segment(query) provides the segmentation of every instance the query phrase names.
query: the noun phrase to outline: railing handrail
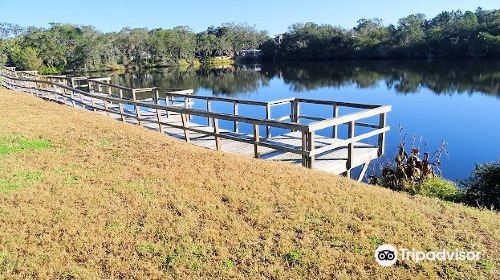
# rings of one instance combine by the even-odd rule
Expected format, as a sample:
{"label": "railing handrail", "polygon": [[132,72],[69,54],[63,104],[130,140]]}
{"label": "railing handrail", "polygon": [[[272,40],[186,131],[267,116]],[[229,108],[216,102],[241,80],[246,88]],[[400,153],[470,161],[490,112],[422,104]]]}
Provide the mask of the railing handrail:
{"label": "railing handrail", "polygon": [[[3,81],[10,86],[36,90],[55,94],[72,101],[74,107],[77,101],[74,97],[74,93],[91,98],[92,105],[82,105],[108,113],[119,114],[124,122],[126,117],[133,117],[139,122],[149,122],[158,124],[162,131],[162,125],[176,128],[184,129],[186,141],[190,141],[186,130],[215,136],[217,150],[220,148],[219,138],[223,138],[253,144],[255,151],[255,156],[259,157],[257,146],[262,146],[302,155],[302,165],[308,167],[312,167],[315,156],[347,145],[348,153],[347,164],[347,174],[349,174],[352,167],[353,150],[355,143],[374,136],[378,136],[378,156],[384,153],[385,133],[391,129],[386,123],[386,114],[393,108],[388,105],[374,105],[302,98],[287,98],[279,100],[269,101],[244,100],[224,97],[192,95],[193,90],[179,89],[171,89],[163,90],[168,97],[183,97],[185,103],[192,99],[207,100],[207,110],[194,109],[186,107],[170,106],[166,100],[165,105],[159,103],[159,95],[160,89],[156,87],[144,88],[130,88],[109,83],[110,78],[86,78],[90,87],[94,83],[107,87],[109,92],[101,91],[101,86],[97,88],[97,93],[83,91],[69,84],[50,81],[51,78],[68,80],[73,77],[59,76],[43,76],[30,73],[17,71],[6,68],[0,68],[0,76],[4,77],[10,81]],[[279,145],[267,140],[260,140],[258,129],[260,124],[266,126],[268,139],[270,135],[270,127],[302,132],[302,147],[290,146],[283,143]],[[315,104],[332,106],[333,114],[331,118],[324,118],[312,116],[300,115],[299,106],[301,102]],[[241,122],[253,125],[254,131],[252,140],[248,135],[236,135],[219,132],[218,120],[234,122],[234,132],[237,132],[237,125]],[[237,115],[237,104],[246,104],[266,107],[266,118],[248,117]],[[213,123],[214,131],[207,131],[194,127],[188,127],[186,117],[191,115],[206,118],[210,127],[210,119]],[[316,147],[315,135],[317,131],[332,127],[332,138],[337,139],[331,144]],[[210,110],[210,101],[217,101],[233,103],[234,109],[234,114],[215,112]],[[271,106],[290,104],[290,115],[274,119],[271,118]],[[171,124],[161,120],[160,110],[165,111],[168,117],[168,112],[181,114],[182,124]],[[157,120],[148,119],[141,116],[141,107],[156,110]],[[136,99],[136,93],[153,91],[153,103]],[[348,139],[338,139],[337,134],[337,126],[348,124]],[[338,107],[345,107],[356,108],[364,110],[339,116]],[[376,129],[356,136],[355,131],[355,126],[361,126]],[[379,116],[378,124],[363,123],[358,121],[369,117]],[[134,115],[124,111],[124,105],[133,105],[136,111]],[[109,110],[109,103],[119,103],[120,112]],[[120,97],[112,96],[111,88],[120,88]],[[132,99],[123,97],[122,90],[128,90],[132,92]],[[314,120],[311,124],[299,124],[299,118]],[[34,87],[23,83],[12,83],[11,80],[34,83]],[[97,106],[95,99],[103,101],[104,107]],[[47,84],[48,88],[38,87],[38,84]],[[65,90],[71,91],[71,97],[63,91]],[[35,76],[34,80],[24,76]],[[81,81],[86,77],[77,77]],[[63,89],[60,93],[55,88]],[[39,76],[43,79],[35,79]]]}
{"label": "railing handrail", "polygon": [[59,78],[63,79],[62,78],[66,79],[67,78],[71,78],[66,75],[44,75],[40,77],[51,78]]}
{"label": "railing handrail", "polygon": [[202,117],[208,117],[231,121],[246,122],[246,123],[268,125],[281,128],[304,131],[308,131],[308,126],[292,123],[285,123],[270,119],[262,119],[247,117],[237,116],[230,114],[215,112],[210,112],[202,110],[181,107],[155,104],[143,102],[135,100],[126,99],[96,94],[87,92],[61,84],[43,80],[33,80],[7,76],[7,78],[15,80],[48,84],[66,89],[85,96],[107,101],[128,104],[155,109],[165,110],[177,113],[192,115],[196,115]]}
{"label": "railing handrail", "polygon": [[323,129],[330,127],[357,121],[358,120],[382,114],[391,111],[392,106],[388,105],[383,105],[372,109],[366,110],[359,112],[352,113],[345,115],[333,118],[317,121],[310,124],[309,123],[310,131],[315,131]]}
{"label": "railing handrail", "polygon": [[88,78],[87,80],[90,82],[92,82],[106,86],[124,90],[132,91],[135,89],[133,88],[126,87],[124,86],[116,85],[104,82],[105,81],[97,80],[100,78]]}
{"label": "railing handrail", "polygon": [[166,92],[166,94],[170,96],[181,97],[204,100],[217,101],[232,103],[236,102],[236,103],[252,105],[262,106],[266,106],[270,103],[269,102],[261,101],[248,100],[232,98],[221,97],[213,96],[191,95],[182,93],[172,92]]}
{"label": "railing handrail", "polygon": [[348,107],[364,109],[370,109],[379,107],[384,105],[366,104],[358,103],[346,102],[327,100],[308,99],[306,98],[295,98],[298,102],[315,104],[324,105],[335,105],[343,107]]}

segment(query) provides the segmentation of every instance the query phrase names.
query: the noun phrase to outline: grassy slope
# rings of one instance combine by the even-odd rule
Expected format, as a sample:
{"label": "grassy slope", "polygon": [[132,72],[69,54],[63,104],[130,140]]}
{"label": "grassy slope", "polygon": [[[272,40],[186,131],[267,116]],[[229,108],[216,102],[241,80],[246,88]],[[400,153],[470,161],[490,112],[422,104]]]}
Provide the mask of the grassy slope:
{"label": "grassy slope", "polygon": [[[142,129],[87,112],[81,111],[0,89],[0,141],[4,141],[4,154],[0,156],[0,188],[6,188],[0,195],[0,276],[15,277],[138,278],[233,277],[261,278],[407,278],[499,278],[500,214],[478,210],[418,196],[413,197],[381,188],[364,185],[339,177],[278,163],[267,162],[209,151]],[[400,263],[391,268],[378,267],[372,255],[378,244],[385,242],[420,250],[454,249],[481,250],[487,259],[480,262],[446,262]],[[34,142],[25,149],[14,143],[20,139]]]}

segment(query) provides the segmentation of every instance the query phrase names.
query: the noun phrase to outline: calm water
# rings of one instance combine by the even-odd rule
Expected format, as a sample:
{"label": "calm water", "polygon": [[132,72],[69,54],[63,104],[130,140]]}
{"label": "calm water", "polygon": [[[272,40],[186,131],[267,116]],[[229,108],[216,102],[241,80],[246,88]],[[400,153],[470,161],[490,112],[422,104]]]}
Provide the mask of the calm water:
{"label": "calm water", "polygon": [[[197,95],[213,95],[265,101],[291,97],[300,97],[362,103],[385,104],[392,105],[393,109],[388,118],[388,122],[392,129],[388,134],[387,143],[387,155],[393,157],[401,138],[399,126],[403,126],[407,144],[411,141],[412,136],[417,135],[421,149],[433,152],[445,140],[448,144],[447,148],[449,155],[443,158],[443,176],[455,180],[467,177],[476,163],[490,162],[500,159],[500,61],[461,61],[457,62],[441,61],[426,62],[410,61],[369,61],[367,62],[289,63],[275,64],[245,65],[227,69],[209,70],[184,70],[162,69],[118,75],[113,76],[113,83],[134,87],[193,88]],[[263,117],[263,111],[248,111],[240,113]],[[324,107],[324,112],[315,112],[326,117],[331,114],[331,108]],[[219,107],[214,110],[230,112],[230,108]]]}

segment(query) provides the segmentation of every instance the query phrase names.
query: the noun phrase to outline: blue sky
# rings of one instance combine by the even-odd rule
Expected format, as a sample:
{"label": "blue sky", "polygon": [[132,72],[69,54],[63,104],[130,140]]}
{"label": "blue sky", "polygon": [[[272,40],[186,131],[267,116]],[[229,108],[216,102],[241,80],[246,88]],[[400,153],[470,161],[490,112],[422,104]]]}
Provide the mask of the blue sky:
{"label": "blue sky", "polygon": [[74,1],[50,0],[29,0],[24,1],[4,0],[0,4],[0,22],[11,22],[26,26],[32,25],[46,27],[49,22],[57,22],[92,25],[103,31],[117,31],[124,27],[147,27],[151,28],[162,27],[166,28],[181,25],[189,25],[196,31],[201,31],[212,25],[217,25],[226,22],[248,23],[269,31],[271,35],[286,31],[292,23],[310,21],[348,27],[353,27],[358,19],[378,17],[382,19],[385,24],[396,23],[398,19],[406,15],[419,12],[423,13],[429,18],[444,10],[460,9],[465,10],[474,10],[480,6],[486,9],[500,8],[500,0],[437,0],[433,1],[417,0],[408,1],[404,0],[363,0],[334,1],[322,0],[294,1],[278,0],[253,0],[249,2],[224,0],[214,1],[188,0],[166,1],[136,0],[96,0]]}

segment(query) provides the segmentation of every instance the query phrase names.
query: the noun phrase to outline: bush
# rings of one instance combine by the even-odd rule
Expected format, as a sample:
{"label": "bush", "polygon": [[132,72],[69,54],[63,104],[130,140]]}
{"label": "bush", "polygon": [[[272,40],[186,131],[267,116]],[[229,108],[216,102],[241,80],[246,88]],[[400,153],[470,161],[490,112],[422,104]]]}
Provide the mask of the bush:
{"label": "bush", "polygon": [[42,66],[39,71],[40,74],[45,75],[59,74],[64,72],[64,69],[56,67]]}
{"label": "bush", "polygon": [[43,64],[42,60],[38,56],[38,54],[36,50],[30,47],[24,48],[20,48],[16,46],[10,49],[10,58],[13,64],[20,70],[26,70],[30,71],[35,70],[39,70]]}
{"label": "bush", "polygon": [[420,149],[412,145],[410,154],[407,154],[404,143],[400,144],[398,152],[394,160],[395,164],[388,163],[388,164],[384,166],[382,164],[382,172],[381,176],[371,175],[368,183],[378,185],[398,191],[403,191],[415,194],[420,193],[421,186],[425,181],[433,179],[439,180],[438,174],[440,173],[441,159],[440,161],[441,154],[445,153],[446,144],[444,142],[434,154],[435,155],[433,159],[430,158],[429,153],[425,152],[423,158],[420,157]]}
{"label": "bush", "polygon": [[463,189],[463,194],[461,201],[469,205],[478,206],[496,209],[500,209],[500,161],[493,163],[476,165],[476,166],[469,178],[460,182]]}
{"label": "bush", "polygon": [[419,185],[418,184],[416,193],[427,196],[432,197],[436,197],[445,200],[454,200],[458,194],[459,190],[455,184],[455,183],[439,177],[433,177],[435,178],[430,178],[424,181]]}
{"label": "bush", "polygon": [[3,53],[1,49],[0,50],[0,66],[1,64],[3,67],[4,63],[5,65],[8,59],[7,55]]}
{"label": "bush", "polygon": [[[373,175],[369,177],[369,184],[379,185],[393,190],[406,192],[413,195],[417,194],[447,200],[455,201],[460,192],[456,185],[452,182],[440,177],[441,157],[443,154],[447,154],[446,149],[446,142],[443,141],[432,157],[428,152],[423,153],[423,158],[420,154],[420,148],[415,146],[416,135],[414,137],[410,149],[410,153],[407,152],[404,141],[404,136],[401,141],[398,152],[393,163],[388,163],[381,166],[381,176]],[[400,128],[401,133],[404,130]]]}

